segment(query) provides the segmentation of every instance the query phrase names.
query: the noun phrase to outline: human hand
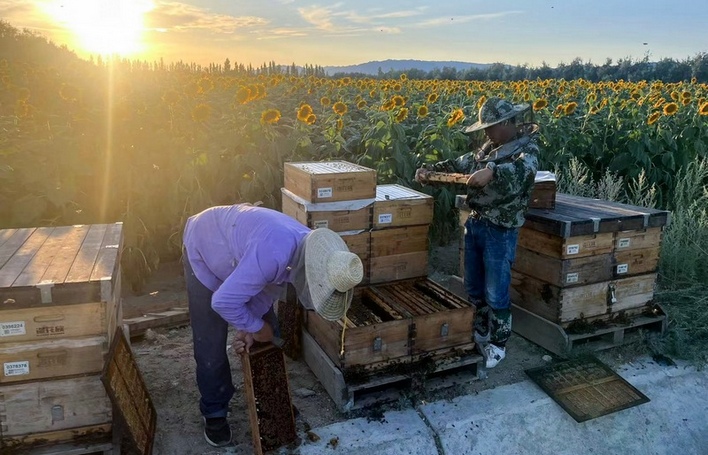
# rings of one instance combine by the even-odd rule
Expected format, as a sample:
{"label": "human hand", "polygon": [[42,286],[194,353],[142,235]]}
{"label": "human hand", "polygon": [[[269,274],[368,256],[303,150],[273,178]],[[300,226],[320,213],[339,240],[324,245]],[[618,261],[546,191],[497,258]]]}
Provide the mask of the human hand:
{"label": "human hand", "polygon": [[253,340],[260,342],[268,342],[272,341],[274,337],[273,328],[269,323],[264,321],[263,327],[257,332],[253,334]]}
{"label": "human hand", "polygon": [[415,181],[419,183],[424,184],[428,182],[427,178],[427,174],[430,172],[426,169],[424,168],[420,168],[416,170],[415,177],[414,176]]}
{"label": "human hand", "polygon": [[474,187],[482,187],[487,185],[491,181],[493,177],[493,173],[492,169],[485,168],[475,172],[471,175],[467,181],[467,186]]}
{"label": "human hand", "polygon": [[254,344],[254,339],[253,334],[245,332],[239,331],[238,330],[232,343],[232,347],[234,351],[238,354],[246,353],[250,352],[250,347]]}

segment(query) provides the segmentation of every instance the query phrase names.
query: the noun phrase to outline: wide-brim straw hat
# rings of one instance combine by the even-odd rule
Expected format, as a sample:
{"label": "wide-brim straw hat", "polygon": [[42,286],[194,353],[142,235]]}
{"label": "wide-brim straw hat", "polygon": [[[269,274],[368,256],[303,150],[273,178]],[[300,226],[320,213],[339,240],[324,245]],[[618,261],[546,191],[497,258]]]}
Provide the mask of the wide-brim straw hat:
{"label": "wide-brim straw hat", "polygon": [[530,104],[515,104],[503,99],[495,97],[491,97],[485,101],[479,110],[478,117],[478,121],[464,129],[464,133],[469,133],[489,127],[514,117],[530,108]]}
{"label": "wide-brim straw hat", "polygon": [[340,235],[327,228],[319,228],[308,233],[305,239],[305,268],[307,285],[314,310],[323,318],[330,321],[340,320],[346,313],[351,303],[353,295],[353,288],[363,280],[363,265],[360,258],[355,254],[350,252],[346,244]]}

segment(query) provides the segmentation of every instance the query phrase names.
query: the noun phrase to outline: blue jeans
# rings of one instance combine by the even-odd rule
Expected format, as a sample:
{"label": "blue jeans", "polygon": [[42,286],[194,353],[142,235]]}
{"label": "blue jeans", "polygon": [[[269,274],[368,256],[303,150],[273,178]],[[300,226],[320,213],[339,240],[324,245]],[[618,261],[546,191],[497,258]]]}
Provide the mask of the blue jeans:
{"label": "blue jeans", "polygon": [[[189,262],[186,252],[183,252],[183,261],[193,339],[194,356],[196,363],[196,375],[198,388],[201,396],[199,405],[201,413],[205,418],[226,417],[228,413],[229,403],[235,391],[232,380],[229,358],[226,350],[227,346],[228,324],[221,316],[212,309],[211,302],[213,292],[201,283],[195,275]],[[278,331],[277,319],[272,307],[263,319],[271,324],[277,337]]]}
{"label": "blue jeans", "polygon": [[491,330],[490,342],[503,347],[511,334],[511,306],[509,290],[511,281],[511,267],[513,263],[518,235],[518,229],[501,227],[485,220],[469,217],[465,224],[465,241],[464,260],[465,274],[464,281],[469,300],[477,307],[475,329],[484,336]]}

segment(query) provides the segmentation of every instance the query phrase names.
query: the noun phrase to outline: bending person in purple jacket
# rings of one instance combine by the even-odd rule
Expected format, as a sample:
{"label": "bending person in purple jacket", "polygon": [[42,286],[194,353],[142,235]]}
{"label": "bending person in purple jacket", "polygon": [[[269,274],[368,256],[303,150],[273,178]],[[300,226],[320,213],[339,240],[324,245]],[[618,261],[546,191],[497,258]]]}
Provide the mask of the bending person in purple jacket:
{"label": "bending person in purple jacket", "polygon": [[196,364],[197,383],[201,397],[200,410],[204,418],[204,437],[211,446],[227,446],[233,437],[227,420],[228,406],[234,392],[229,361],[226,350],[228,325],[237,329],[232,347],[238,353],[249,350],[254,341],[271,342],[278,327],[272,305],[281,296],[287,283],[293,283],[302,306],[315,311],[325,319],[334,321],[343,317],[350,305],[354,288],[363,279],[363,267],[360,258],[349,251],[341,236],[328,229],[312,230],[280,212],[247,204],[213,207],[189,218],[186,224],[183,239],[184,265]]}

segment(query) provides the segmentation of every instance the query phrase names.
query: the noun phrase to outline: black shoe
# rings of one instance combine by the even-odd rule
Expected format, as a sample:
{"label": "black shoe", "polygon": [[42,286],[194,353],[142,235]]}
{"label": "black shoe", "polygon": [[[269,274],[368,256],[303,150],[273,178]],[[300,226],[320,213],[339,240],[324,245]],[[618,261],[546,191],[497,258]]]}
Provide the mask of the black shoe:
{"label": "black shoe", "polygon": [[218,417],[216,418],[208,418],[204,419],[204,437],[209,444],[215,447],[222,447],[231,443],[232,437],[231,429],[225,417]]}

